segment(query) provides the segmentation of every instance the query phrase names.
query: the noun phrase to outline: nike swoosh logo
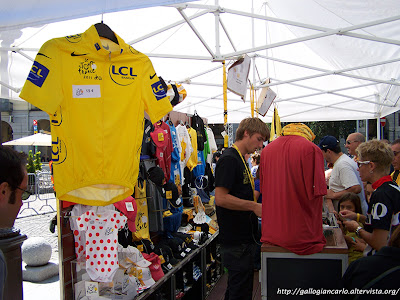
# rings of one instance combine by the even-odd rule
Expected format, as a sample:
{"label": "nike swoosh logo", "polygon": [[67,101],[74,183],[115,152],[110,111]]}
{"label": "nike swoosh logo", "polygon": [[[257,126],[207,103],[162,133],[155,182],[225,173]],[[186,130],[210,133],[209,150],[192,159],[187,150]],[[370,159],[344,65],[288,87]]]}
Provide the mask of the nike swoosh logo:
{"label": "nike swoosh logo", "polygon": [[37,55],[39,56],[43,56],[50,59],[51,58],[42,53],[38,52]]}
{"label": "nike swoosh logo", "polygon": [[103,45],[103,47],[105,50],[109,50],[109,45]]}
{"label": "nike swoosh logo", "polygon": [[88,54],[89,53],[81,54],[76,54],[74,51],[73,53],[72,51],[71,56],[83,56]]}
{"label": "nike swoosh logo", "polygon": [[150,79],[152,79],[156,76],[156,72],[154,75],[150,75]]}

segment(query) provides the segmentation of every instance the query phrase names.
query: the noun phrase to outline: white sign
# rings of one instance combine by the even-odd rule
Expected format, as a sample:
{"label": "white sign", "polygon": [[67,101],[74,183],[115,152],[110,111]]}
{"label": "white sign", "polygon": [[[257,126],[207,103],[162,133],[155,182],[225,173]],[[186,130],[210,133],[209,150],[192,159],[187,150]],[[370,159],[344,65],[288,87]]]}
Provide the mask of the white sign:
{"label": "white sign", "polygon": [[99,296],[99,293],[98,282],[93,282],[85,281],[85,293],[87,297],[94,296]]}
{"label": "white sign", "polygon": [[265,116],[275,98],[276,98],[277,94],[268,87],[264,87],[262,90],[258,100],[259,105],[258,109],[258,113],[263,116]]}
{"label": "white sign", "polygon": [[247,90],[247,83],[250,66],[251,59],[246,55],[237,61],[228,69],[227,86],[228,90],[242,97],[242,99],[245,103],[245,99]]}

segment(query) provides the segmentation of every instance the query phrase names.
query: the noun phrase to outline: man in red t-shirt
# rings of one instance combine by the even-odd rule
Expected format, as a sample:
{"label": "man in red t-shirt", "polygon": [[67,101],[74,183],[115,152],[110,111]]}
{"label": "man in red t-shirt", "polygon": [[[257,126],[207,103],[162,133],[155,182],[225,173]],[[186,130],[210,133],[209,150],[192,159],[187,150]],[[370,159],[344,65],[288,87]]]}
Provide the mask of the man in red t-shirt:
{"label": "man in red t-shirt", "polygon": [[261,242],[272,244],[285,248],[299,255],[307,255],[316,253],[321,251],[326,243],[322,229],[322,209],[323,197],[327,192],[324,173],[324,160],[321,150],[311,142],[315,137],[311,130],[306,125],[299,123],[293,123],[284,127],[282,132],[284,136],[278,138],[264,148],[261,155],[260,174],[261,193],[263,197],[262,216],[262,235]]}

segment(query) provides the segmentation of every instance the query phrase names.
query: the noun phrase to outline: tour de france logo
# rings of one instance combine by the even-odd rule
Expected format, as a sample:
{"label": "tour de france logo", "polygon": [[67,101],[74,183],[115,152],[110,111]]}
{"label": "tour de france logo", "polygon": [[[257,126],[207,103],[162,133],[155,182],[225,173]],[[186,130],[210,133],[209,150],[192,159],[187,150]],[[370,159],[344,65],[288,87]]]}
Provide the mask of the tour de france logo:
{"label": "tour de france logo", "polygon": [[97,74],[97,66],[95,62],[95,61],[85,58],[78,66],[78,72],[82,77],[83,75],[83,79],[100,80],[102,80],[102,77]]}
{"label": "tour de france logo", "polygon": [[133,67],[124,65],[116,64],[111,64],[109,68],[109,74],[112,81],[119,85],[123,86],[127,86],[133,83],[137,77],[137,73],[136,75]]}

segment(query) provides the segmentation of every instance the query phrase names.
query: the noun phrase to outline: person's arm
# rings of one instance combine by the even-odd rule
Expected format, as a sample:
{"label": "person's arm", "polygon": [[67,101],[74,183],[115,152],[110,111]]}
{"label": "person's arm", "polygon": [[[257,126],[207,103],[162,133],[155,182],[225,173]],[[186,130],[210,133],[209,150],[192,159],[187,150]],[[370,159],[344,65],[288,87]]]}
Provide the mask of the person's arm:
{"label": "person's arm", "polygon": [[366,218],[366,216],[362,214],[358,214],[354,212],[348,210],[344,210],[340,212],[340,213],[343,218],[353,220],[357,220],[357,215],[358,217],[358,221],[364,224],[365,224]]}
{"label": "person's arm", "polygon": [[325,197],[328,199],[339,199],[343,194],[351,192],[352,193],[358,194],[359,193],[362,191],[361,185],[355,185],[343,190],[338,192],[334,192],[334,191],[329,189],[327,190],[327,194]]}
{"label": "person's arm", "polygon": [[[389,231],[382,229],[373,229],[372,233],[367,232],[367,231],[363,228],[359,230],[359,237],[361,238],[374,249],[379,251],[382,247],[387,245],[387,240],[389,232]],[[344,221],[344,224],[349,231],[356,231],[359,226],[359,224],[355,221]]]}
{"label": "person's arm", "polygon": [[259,197],[261,194],[259,191],[255,190],[254,193],[256,201],[258,201]]}
{"label": "person's arm", "polygon": [[232,210],[247,211],[251,211],[255,213],[259,217],[261,217],[262,205],[253,201],[245,200],[239,198],[229,194],[229,189],[222,187],[215,187],[215,203],[219,206],[228,209]]}

